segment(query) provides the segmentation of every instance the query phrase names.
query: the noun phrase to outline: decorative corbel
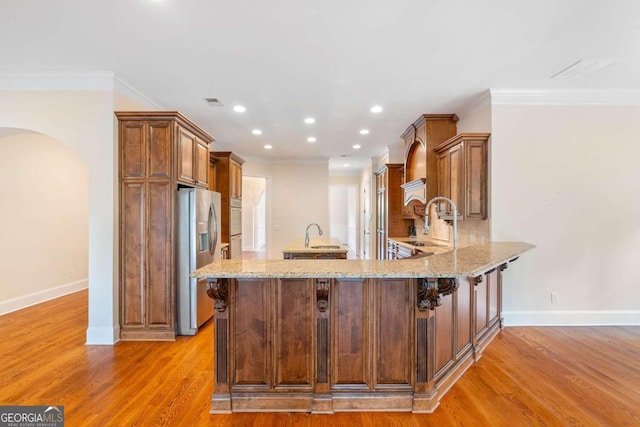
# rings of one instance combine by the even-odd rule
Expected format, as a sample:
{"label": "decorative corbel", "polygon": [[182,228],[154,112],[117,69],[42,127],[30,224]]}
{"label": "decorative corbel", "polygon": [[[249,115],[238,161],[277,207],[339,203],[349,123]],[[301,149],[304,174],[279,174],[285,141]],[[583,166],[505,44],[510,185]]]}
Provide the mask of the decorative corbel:
{"label": "decorative corbel", "polygon": [[316,304],[319,311],[323,313],[327,310],[329,303],[329,279],[316,279]]}
{"label": "decorative corbel", "polygon": [[223,278],[220,279],[215,278],[211,279],[208,279],[207,286],[207,295],[214,300],[214,308],[219,312],[223,312],[227,309],[228,287],[228,283],[227,279]]}
{"label": "decorative corbel", "polygon": [[480,275],[473,277],[472,280],[474,284],[474,286],[478,286],[479,284],[483,282],[483,276],[481,275]]}
{"label": "decorative corbel", "polygon": [[442,278],[432,279],[423,278],[418,279],[417,298],[418,299],[417,306],[420,311],[433,310],[438,306],[442,305],[442,297],[449,295],[458,289],[459,285],[459,282],[457,278]]}

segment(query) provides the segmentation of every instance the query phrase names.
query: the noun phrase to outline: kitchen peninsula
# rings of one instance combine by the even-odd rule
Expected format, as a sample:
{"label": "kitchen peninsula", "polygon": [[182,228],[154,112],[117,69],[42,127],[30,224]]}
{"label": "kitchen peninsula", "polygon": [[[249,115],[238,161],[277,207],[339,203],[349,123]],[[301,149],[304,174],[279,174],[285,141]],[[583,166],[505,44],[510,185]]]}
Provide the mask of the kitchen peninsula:
{"label": "kitchen peninsula", "polygon": [[194,276],[208,279],[208,294],[214,301],[214,384],[210,413],[224,413],[250,411],[302,411],[316,413],[331,413],[341,411],[397,411],[432,412],[446,392],[474,361],[501,328],[501,303],[502,271],[524,252],[535,246],[525,243],[497,243],[493,242],[415,259],[393,260],[221,260],[196,270]]}

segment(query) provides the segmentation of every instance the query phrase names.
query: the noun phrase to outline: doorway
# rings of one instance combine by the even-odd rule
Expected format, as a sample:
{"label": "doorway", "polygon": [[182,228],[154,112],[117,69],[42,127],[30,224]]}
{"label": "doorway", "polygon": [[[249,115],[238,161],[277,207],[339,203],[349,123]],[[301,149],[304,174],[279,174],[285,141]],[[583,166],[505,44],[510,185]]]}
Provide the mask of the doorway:
{"label": "doorway", "polygon": [[243,194],[242,213],[242,259],[264,259],[266,251],[266,177],[261,177],[243,176],[242,181]]}
{"label": "doorway", "polygon": [[342,244],[348,246],[353,253],[358,253],[357,231],[358,195],[358,185],[330,185],[329,191],[330,219],[330,237],[337,240]]}

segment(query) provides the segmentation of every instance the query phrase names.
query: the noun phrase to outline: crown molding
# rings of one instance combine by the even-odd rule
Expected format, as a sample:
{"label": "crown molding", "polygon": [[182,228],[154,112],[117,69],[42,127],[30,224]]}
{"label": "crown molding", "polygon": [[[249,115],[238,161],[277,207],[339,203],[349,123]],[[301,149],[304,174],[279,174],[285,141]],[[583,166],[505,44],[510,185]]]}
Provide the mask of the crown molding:
{"label": "crown molding", "polygon": [[97,72],[77,73],[64,73],[60,72],[38,73],[10,73],[0,74],[0,90],[114,90],[114,73],[98,71]]}
{"label": "crown molding", "polygon": [[490,89],[491,101],[491,106],[500,105],[604,105],[635,106],[640,105],[640,90],[632,89],[588,90],[550,90],[546,89],[542,90],[526,89]]}
{"label": "crown molding", "polygon": [[485,107],[490,107],[492,98],[490,90],[485,90],[469,102],[463,106],[458,114],[459,118],[470,114],[476,112],[476,111]]}
{"label": "crown molding", "polygon": [[150,98],[146,96],[130,85],[119,77],[114,75],[114,90],[119,92],[136,102],[142,105],[147,108],[154,110],[167,110],[163,106]]}

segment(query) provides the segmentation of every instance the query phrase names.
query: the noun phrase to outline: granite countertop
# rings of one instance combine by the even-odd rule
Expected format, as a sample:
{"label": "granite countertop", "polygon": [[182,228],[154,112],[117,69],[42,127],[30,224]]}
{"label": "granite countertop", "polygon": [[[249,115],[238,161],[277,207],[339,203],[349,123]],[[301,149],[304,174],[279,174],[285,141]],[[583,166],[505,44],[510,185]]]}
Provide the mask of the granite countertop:
{"label": "granite countertop", "polygon": [[[310,238],[309,248],[306,248],[304,242],[304,238],[294,239],[288,246],[283,249],[283,253],[344,253],[348,252],[348,248],[343,245],[336,239],[315,237],[317,238]],[[338,248],[313,248],[313,246],[338,246]]]}
{"label": "granite countertop", "polygon": [[468,277],[475,276],[517,257],[536,246],[523,242],[492,242],[449,251],[423,258],[394,260],[281,260],[277,259],[265,260],[222,260],[214,262],[193,272],[193,277],[226,278],[369,278],[378,277],[385,278],[456,277]]}

